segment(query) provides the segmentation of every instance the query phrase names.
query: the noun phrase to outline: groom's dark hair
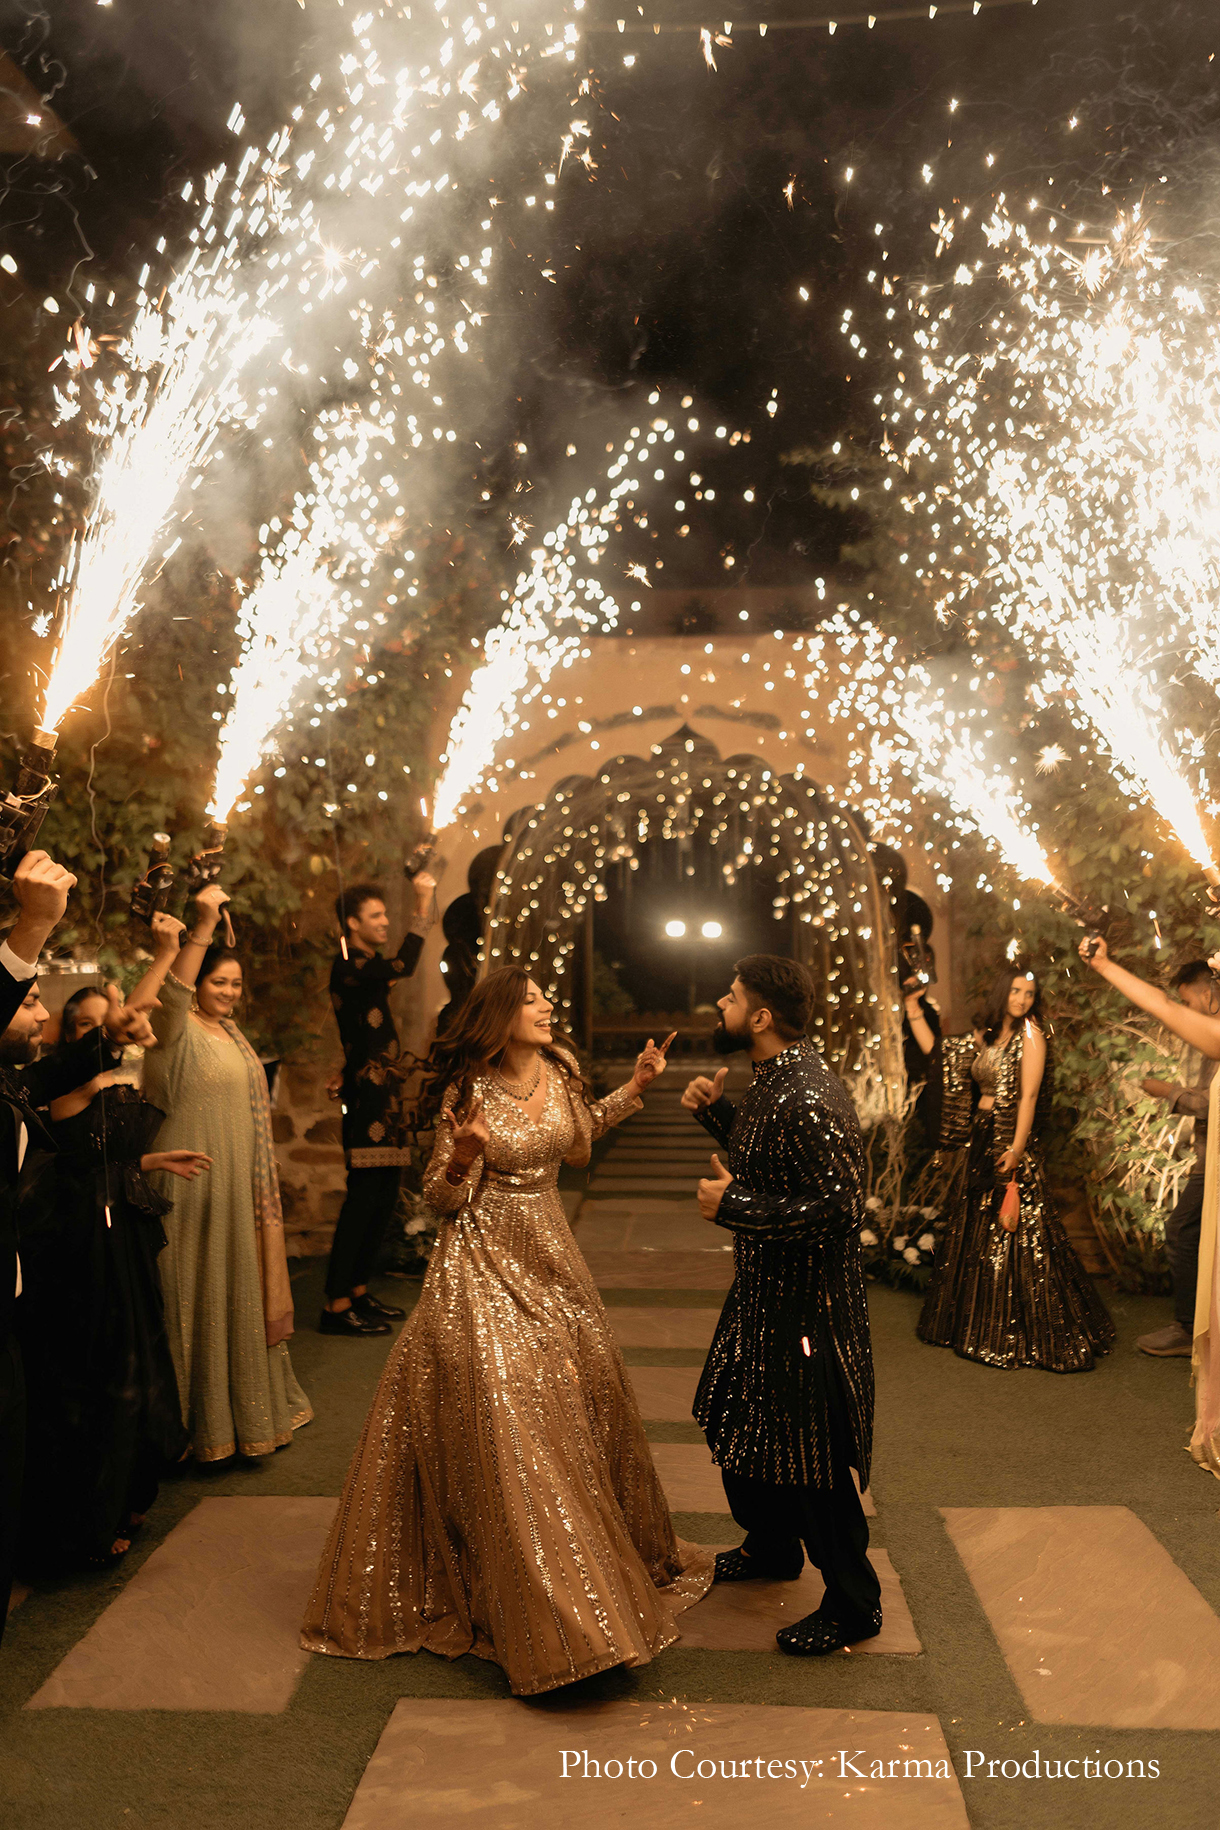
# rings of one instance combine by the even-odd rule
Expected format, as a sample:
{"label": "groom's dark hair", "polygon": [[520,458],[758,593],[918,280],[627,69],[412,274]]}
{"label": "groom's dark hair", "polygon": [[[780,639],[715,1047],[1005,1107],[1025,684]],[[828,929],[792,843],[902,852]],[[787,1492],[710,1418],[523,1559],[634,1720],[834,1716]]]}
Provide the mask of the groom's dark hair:
{"label": "groom's dark hair", "polygon": [[812,1014],[815,998],[815,986],[809,971],[798,962],[779,956],[758,954],[739,959],[734,968],[735,975],[749,995],[753,1009],[765,1008],[770,1011],[775,1029],[782,1039],[793,1042],[806,1033]]}

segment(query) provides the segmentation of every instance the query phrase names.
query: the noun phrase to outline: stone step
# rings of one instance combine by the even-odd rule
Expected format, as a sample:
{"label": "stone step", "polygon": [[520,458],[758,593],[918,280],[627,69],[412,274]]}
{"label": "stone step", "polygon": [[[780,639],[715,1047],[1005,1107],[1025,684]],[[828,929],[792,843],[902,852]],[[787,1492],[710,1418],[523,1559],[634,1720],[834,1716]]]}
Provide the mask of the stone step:
{"label": "stone step", "polygon": [[585,1197],[586,1201],[610,1198],[619,1199],[625,1195],[635,1195],[642,1196],[655,1195],[659,1198],[670,1199],[693,1200],[694,1196],[690,1180],[660,1183],[657,1178],[623,1178],[601,1184],[591,1183]]}

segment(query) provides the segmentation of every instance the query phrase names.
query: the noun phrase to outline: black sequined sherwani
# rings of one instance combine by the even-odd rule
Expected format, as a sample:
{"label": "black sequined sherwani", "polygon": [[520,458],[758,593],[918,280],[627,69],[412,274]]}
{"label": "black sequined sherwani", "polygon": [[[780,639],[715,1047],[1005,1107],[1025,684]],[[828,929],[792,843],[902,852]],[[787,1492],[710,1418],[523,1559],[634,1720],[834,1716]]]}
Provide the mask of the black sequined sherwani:
{"label": "black sequined sherwani", "polygon": [[811,1043],[803,1039],[755,1068],[753,1083],[736,1106],[723,1097],[697,1116],[727,1152],[733,1182],[721,1200],[717,1223],[733,1230],[735,1273],[695,1399],[694,1414],[707,1436],[714,1460],[731,1473],[780,1486],[831,1486],[831,1441],[846,1445],[863,1489],[868,1484],[874,1399],[874,1375],[859,1235],[863,1206],[863,1143],[854,1105],[843,1083],[830,1072]]}

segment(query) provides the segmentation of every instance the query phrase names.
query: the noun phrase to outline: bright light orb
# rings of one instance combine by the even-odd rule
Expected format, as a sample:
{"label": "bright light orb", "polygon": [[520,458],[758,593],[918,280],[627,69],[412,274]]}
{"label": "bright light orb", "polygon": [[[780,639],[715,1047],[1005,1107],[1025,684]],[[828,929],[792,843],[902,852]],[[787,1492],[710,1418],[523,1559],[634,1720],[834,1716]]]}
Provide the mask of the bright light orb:
{"label": "bright light orb", "polygon": [[722,925],[715,921],[707,921],[702,924],[701,931],[703,938],[713,940],[721,938],[723,932]]}
{"label": "bright light orb", "polygon": [[666,922],[664,931],[668,938],[683,938],[686,933],[686,923],[680,920],[671,920]]}

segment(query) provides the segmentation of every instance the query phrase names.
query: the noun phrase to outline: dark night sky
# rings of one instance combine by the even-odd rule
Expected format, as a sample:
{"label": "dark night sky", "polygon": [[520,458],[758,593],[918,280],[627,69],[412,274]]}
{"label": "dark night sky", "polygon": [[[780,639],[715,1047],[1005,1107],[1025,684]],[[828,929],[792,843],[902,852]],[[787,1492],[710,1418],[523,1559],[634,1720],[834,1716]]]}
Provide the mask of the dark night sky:
{"label": "dark night sky", "polygon": [[[1011,185],[1067,168],[1062,123],[1071,107],[1086,115],[1071,154],[1082,174],[1105,156],[1105,97],[1125,63],[1140,65],[1155,88],[1150,31],[1134,6],[1116,18],[1110,0],[1051,0],[982,14],[884,25],[873,31],[746,33],[718,54],[719,75],[705,71],[694,33],[662,38],[594,34],[588,41],[596,88],[581,108],[592,119],[596,180],[563,183],[546,222],[518,213],[495,273],[496,363],[490,368],[477,478],[506,480],[509,438],[525,438],[536,491],[569,439],[611,437],[641,415],[648,387],[691,392],[703,417],[752,430],[750,451],[715,453],[707,468],[722,497],[712,536],[681,544],[662,531],[666,583],[798,584],[834,569],[853,522],[809,499],[809,471],[781,465],[781,453],[851,436],[872,443],[871,389],[854,376],[838,326],[844,306],[864,299],[878,221],[898,260],[927,258],[928,202],[917,177],[924,158],[969,152],[975,172],[982,138],[1003,148],[1002,174]],[[13,168],[0,211],[0,235],[40,286],[138,270],[152,241],[177,221],[166,198],[232,146],[224,124],[236,96],[256,134],[277,122],[318,54],[309,37],[324,9],[290,0],[115,0],[54,0],[47,13],[8,0],[2,42],[76,135],[81,153],[55,166]],[[551,149],[567,104],[565,86],[547,81],[500,142],[493,176],[506,197],[518,195]],[[1214,8],[1154,6],[1156,58],[1201,61]],[[781,411],[769,421],[763,405],[777,387]],[[722,552],[738,556],[731,577],[722,571]],[[549,263],[558,284],[538,279]]]}

